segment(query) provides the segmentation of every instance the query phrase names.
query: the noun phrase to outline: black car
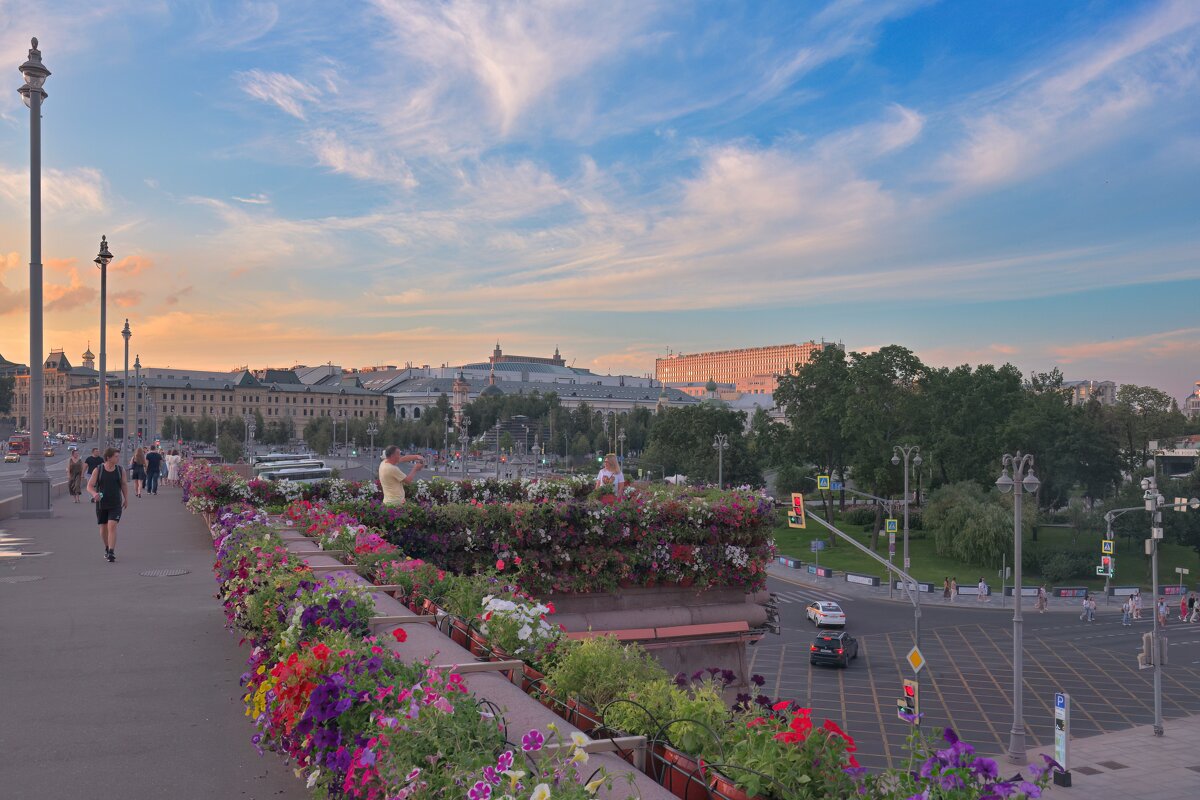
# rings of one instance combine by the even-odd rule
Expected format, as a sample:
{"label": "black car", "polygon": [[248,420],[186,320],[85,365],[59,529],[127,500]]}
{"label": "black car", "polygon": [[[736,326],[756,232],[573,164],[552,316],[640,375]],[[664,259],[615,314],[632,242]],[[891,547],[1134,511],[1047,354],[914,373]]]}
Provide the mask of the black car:
{"label": "black car", "polygon": [[858,657],[858,644],[856,638],[844,631],[824,631],[819,633],[810,648],[810,664],[815,665],[823,663],[828,663],[843,667],[848,667],[850,661]]}

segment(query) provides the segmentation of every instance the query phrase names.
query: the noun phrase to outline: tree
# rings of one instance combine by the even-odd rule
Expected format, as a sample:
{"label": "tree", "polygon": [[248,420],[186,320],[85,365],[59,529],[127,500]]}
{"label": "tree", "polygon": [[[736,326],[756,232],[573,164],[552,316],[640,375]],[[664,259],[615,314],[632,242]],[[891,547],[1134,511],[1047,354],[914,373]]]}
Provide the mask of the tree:
{"label": "tree", "polygon": [[509,431],[506,430],[501,433],[500,438],[499,445],[502,451],[511,452],[515,444],[512,436]]}
{"label": "tree", "polygon": [[973,372],[969,365],[928,370],[922,380],[918,442],[925,464],[932,469],[939,482],[947,484],[970,480],[989,485],[999,473],[999,459],[1004,450],[1003,432],[1014,412],[1024,399],[1021,372],[1007,363],[1001,367],[980,364]]}
{"label": "tree", "polygon": [[0,416],[12,413],[12,404],[15,386],[15,378],[10,376],[6,377],[0,377]]}
{"label": "tree", "polygon": [[1149,441],[1172,438],[1181,434],[1186,426],[1186,420],[1180,412],[1173,398],[1156,388],[1131,384],[1119,386],[1112,414],[1120,441],[1122,463],[1126,471],[1131,473],[1141,468],[1150,457]]}
{"label": "tree", "polygon": [[218,452],[226,462],[235,462],[242,456],[243,452],[242,443],[230,433],[222,432],[217,445]]}
{"label": "tree", "polygon": [[668,474],[679,473],[716,483],[718,476],[718,453],[713,446],[714,437],[718,432],[728,435],[728,445],[723,457],[723,477],[728,485],[747,484],[762,485],[762,474],[758,461],[750,451],[745,433],[746,413],[706,403],[699,405],[664,409],[655,418],[643,456],[643,463],[662,465]]}
{"label": "tree", "polygon": [[[791,433],[781,441],[780,458],[797,465],[813,463],[822,473],[844,475],[846,463],[846,444],[842,428],[842,420],[850,389],[849,366],[842,348],[830,346],[824,348],[794,374],[780,376],[774,396],[775,404],[784,411]],[[831,518],[832,511],[830,497],[826,495],[826,519]]]}
{"label": "tree", "polygon": [[303,431],[303,438],[307,445],[316,453],[329,455],[332,444],[332,426],[328,417],[321,417],[310,420],[306,425]]}
{"label": "tree", "polygon": [[[975,482],[961,482],[944,486],[931,493],[922,518],[923,526],[933,532],[936,552],[939,556],[952,558],[983,567],[998,565],[1013,546],[1013,514],[1010,500],[1002,500],[998,492],[985,490]],[[1023,535],[1031,529],[1036,516],[1036,509],[1029,503],[1023,516]]]}
{"label": "tree", "polygon": [[198,420],[194,421],[194,427],[191,437],[186,437],[198,441],[215,443],[217,426],[216,420],[204,413]]}

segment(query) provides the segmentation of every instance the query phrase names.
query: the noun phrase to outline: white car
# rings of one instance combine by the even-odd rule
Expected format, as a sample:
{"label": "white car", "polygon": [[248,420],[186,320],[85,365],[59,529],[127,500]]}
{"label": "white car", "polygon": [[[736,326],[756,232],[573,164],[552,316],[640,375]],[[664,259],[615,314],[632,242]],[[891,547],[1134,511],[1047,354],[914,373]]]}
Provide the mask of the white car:
{"label": "white car", "polygon": [[846,615],[838,604],[830,601],[815,601],[806,606],[806,615],[809,621],[813,622],[817,627],[828,626],[835,626],[846,627]]}

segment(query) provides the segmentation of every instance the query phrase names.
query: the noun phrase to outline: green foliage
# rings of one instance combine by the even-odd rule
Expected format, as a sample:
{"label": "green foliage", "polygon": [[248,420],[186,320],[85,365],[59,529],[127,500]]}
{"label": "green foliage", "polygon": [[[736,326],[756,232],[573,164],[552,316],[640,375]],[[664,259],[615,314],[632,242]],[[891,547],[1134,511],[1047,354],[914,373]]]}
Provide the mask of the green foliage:
{"label": "green foliage", "polygon": [[10,376],[6,377],[0,377],[0,415],[11,413],[15,386],[15,378]]}
{"label": "green foliage", "polygon": [[313,452],[326,455],[330,453],[333,442],[333,431],[331,419],[324,417],[311,419],[304,427],[302,436],[305,442]]}
{"label": "green foliage", "polygon": [[[941,556],[951,557],[968,564],[989,567],[999,564],[1004,556],[1013,546],[1013,513],[1009,501],[1000,501],[998,492],[987,492],[976,483],[961,482],[940,488],[931,494],[923,518],[924,525],[933,533],[937,553]],[[1035,517],[1033,503],[1028,503],[1023,522],[1024,532],[1030,531]]]}
{"label": "green foliage", "polygon": [[704,480],[716,483],[718,476],[718,454],[713,445],[716,433],[726,433],[729,442],[723,457],[723,474],[726,485],[762,485],[761,467],[752,453],[745,434],[746,413],[708,404],[663,409],[656,417],[644,455],[645,463],[662,465],[669,474],[684,474],[693,480]]}
{"label": "green foliage", "polygon": [[1093,574],[1097,558],[1094,554],[1075,552],[1054,551],[1038,560],[1035,569],[1045,581],[1052,584],[1086,578]]}
{"label": "green foliage", "polygon": [[561,700],[575,696],[599,711],[617,697],[625,695],[635,687],[653,680],[667,680],[667,674],[645,650],[636,644],[622,644],[613,636],[601,636],[581,641],[570,641],[562,646],[563,652],[558,662],[546,676],[547,684]]}
{"label": "green foliage", "polygon": [[804,493],[812,492],[814,485],[812,478],[813,474],[811,469],[806,468],[791,464],[784,464],[777,469],[775,481],[775,497],[780,498],[787,498],[794,492]]}
{"label": "green foliage", "polygon": [[236,461],[243,456],[243,444],[236,438],[227,432],[222,432],[217,447],[218,451],[224,460],[231,463]]}

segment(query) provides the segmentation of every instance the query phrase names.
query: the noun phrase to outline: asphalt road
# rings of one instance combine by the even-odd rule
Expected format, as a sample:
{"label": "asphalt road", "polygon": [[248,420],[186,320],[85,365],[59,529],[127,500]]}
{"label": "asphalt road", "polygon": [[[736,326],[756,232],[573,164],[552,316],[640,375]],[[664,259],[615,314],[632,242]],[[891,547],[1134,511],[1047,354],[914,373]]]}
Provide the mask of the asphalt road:
{"label": "asphalt road", "polygon": [[[23,455],[20,462],[14,463],[4,463],[0,460],[0,500],[21,495],[20,479],[25,473],[29,464],[29,456]],[[47,472],[55,482],[66,479],[66,463],[69,458],[69,453],[65,444],[55,447],[55,456],[45,459],[45,467]],[[90,452],[91,444],[79,443],[81,457],[86,457]]]}
{"label": "asphalt road", "polygon": [[[778,595],[782,632],[751,647],[751,671],[767,678],[763,691],[773,697],[793,699],[814,710],[814,719],[831,718],[855,737],[864,767],[902,766],[908,756],[903,746],[910,727],[895,714],[903,679],[914,675],[904,658],[914,643],[912,606],[827,590],[819,598],[837,600],[847,613],[849,631],[859,639],[860,657],[846,669],[809,665],[808,652],[815,630],[804,614],[805,603],[817,598],[815,590],[772,578],[768,587]],[[1053,744],[1053,693],[1066,690],[1072,696],[1075,738],[1153,723],[1152,671],[1136,668],[1142,634],[1150,630],[1149,613],[1131,627],[1122,627],[1119,605],[1100,606],[1095,623],[1083,623],[1071,612],[1035,613],[1026,606],[1024,656],[1025,723],[1028,747]],[[1012,609],[922,607],[922,650],[928,663],[920,675],[922,723],[924,730],[937,734],[948,725],[986,754],[1006,751],[1012,723]],[[1169,660],[1163,671],[1163,710],[1168,729],[1172,717],[1200,712],[1200,625],[1168,624]]]}

